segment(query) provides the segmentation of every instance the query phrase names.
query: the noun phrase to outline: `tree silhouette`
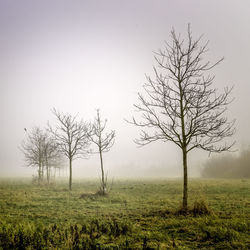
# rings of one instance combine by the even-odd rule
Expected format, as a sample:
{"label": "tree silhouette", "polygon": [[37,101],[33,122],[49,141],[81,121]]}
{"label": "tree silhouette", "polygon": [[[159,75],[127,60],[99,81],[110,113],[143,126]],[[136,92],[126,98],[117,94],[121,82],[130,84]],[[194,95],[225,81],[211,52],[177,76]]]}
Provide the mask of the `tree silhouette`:
{"label": "tree silhouette", "polygon": [[102,175],[101,184],[101,191],[102,195],[105,195],[107,191],[106,192],[107,184],[107,175],[105,179],[105,176],[103,162],[103,153],[108,152],[113,145],[115,140],[115,131],[113,131],[113,130],[108,133],[105,132],[107,120],[103,121],[101,119],[99,110],[97,110],[97,114],[94,121],[92,125],[90,140],[97,146],[99,155],[100,157],[101,171]]}
{"label": "tree silhouette", "polygon": [[234,126],[234,121],[228,121],[224,115],[227,109],[227,105],[233,100],[228,98],[233,88],[225,88],[223,94],[218,94],[216,89],[212,87],[214,77],[208,72],[221,62],[223,58],[213,64],[208,61],[204,61],[208,43],[200,45],[202,36],[195,40],[193,39],[190,27],[188,25],[187,39],[182,39],[181,35],[177,35],[174,29],[171,32],[171,43],[165,43],[164,49],[155,53],[154,57],[157,66],[154,67],[155,78],[147,77],[147,82],[143,85],[144,93],[138,93],[139,101],[139,105],[134,105],[136,109],[141,115],[141,121],[137,118],[133,117],[131,123],[142,128],[140,138],[135,140],[136,143],[142,146],[158,140],[169,141],[175,144],[181,149],[183,158],[184,185],[183,190],[183,210],[187,211],[188,192],[187,157],[190,151],[197,148],[205,150],[209,152],[220,152],[227,151],[233,146],[234,142],[230,143],[223,142],[225,138],[233,135],[235,131]]}
{"label": "tree silhouette", "polygon": [[65,114],[54,109],[53,108],[53,113],[56,117],[58,122],[54,130],[51,126],[49,131],[53,134],[59,150],[62,153],[68,158],[69,162],[69,190],[72,190],[72,163],[74,159],[83,157],[87,155],[90,151],[88,149],[90,144],[89,137],[90,125],[81,121],[77,121],[75,116],[69,114]]}

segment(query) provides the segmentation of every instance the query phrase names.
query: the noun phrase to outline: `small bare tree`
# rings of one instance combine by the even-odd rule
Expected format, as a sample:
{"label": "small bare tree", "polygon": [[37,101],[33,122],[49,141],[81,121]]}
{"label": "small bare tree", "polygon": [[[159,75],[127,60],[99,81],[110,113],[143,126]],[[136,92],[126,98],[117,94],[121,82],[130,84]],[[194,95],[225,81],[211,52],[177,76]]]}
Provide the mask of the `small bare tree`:
{"label": "small bare tree", "polygon": [[[155,78],[147,77],[147,81],[144,86],[145,95],[138,93],[139,101],[139,105],[134,105],[136,109],[141,114],[142,120],[139,121],[133,117],[131,123],[142,128],[141,137],[135,141],[140,145],[145,145],[158,140],[174,142],[182,151],[184,179],[183,196],[183,210],[187,211],[188,189],[187,166],[187,156],[190,151],[197,148],[205,150],[209,152],[220,152],[227,151],[232,147],[234,143],[226,143],[220,144],[225,138],[233,135],[235,131],[234,126],[234,121],[229,122],[226,117],[223,116],[227,109],[227,105],[233,100],[229,98],[232,88],[225,88],[223,94],[218,94],[216,89],[211,86],[215,77],[206,73],[223,60],[223,58],[213,64],[208,61],[203,61],[207,50],[208,42],[200,46],[202,36],[194,41],[191,33],[190,26],[188,26],[188,35],[186,41],[172,29],[170,43],[166,43],[164,49],[156,52],[154,57],[157,65],[154,69]],[[152,133],[149,132],[152,128]]]}
{"label": "small bare tree", "polygon": [[50,168],[53,164],[53,162],[57,161],[60,159],[60,155],[55,144],[55,141],[51,138],[47,132],[45,132],[38,127],[34,127],[31,131],[32,132],[28,132],[26,128],[25,130],[26,134],[26,140],[22,142],[20,150],[24,153],[25,159],[25,160],[28,166],[33,166],[38,167],[38,181],[39,183],[43,180],[44,176],[44,172],[46,171],[47,178],[47,182],[49,183],[50,177]]}
{"label": "small bare tree", "polygon": [[100,158],[101,170],[101,191],[102,195],[105,195],[107,191],[107,176],[105,177],[103,162],[103,153],[108,152],[113,145],[115,141],[115,131],[110,131],[109,133],[105,133],[106,123],[107,125],[107,120],[103,121],[101,120],[100,115],[99,109],[98,108],[97,113],[97,114],[93,123],[90,136],[90,140],[97,146],[98,150],[98,151],[93,153],[99,153]]}
{"label": "small bare tree", "polygon": [[[51,168],[57,168],[62,166],[60,166],[62,163],[62,155],[59,151],[57,145],[57,144],[53,137],[52,137],[47,133],[45,134],[44,143],[44,160],[46,168],[47,182],[50,183],[51,175]],[[60,164],[60,165],[58,164],[59,162]]]}
{"label": "small bare tree", "polygon": [[22,141],[22,143],[20,149],[23,152],[27,166],[39,167],[38,168],[38,182],[40,183],[43,178],[43,173],[44,173],[43,169],[44,163],[44,143],[45,137],[43,132],[39,127],[35,127],[30,131],[32,132],[28,132],[25,128],[26,136],[27,136],[25,141]]}
{"label": "small bare tree", "polygon": [[90,125],[82,121],[78,122],[76,119],[76,117],[69,114],[65,114],[60,112],[55,109],[53,109],[52,113],[56,116],[58,123],[55,129],[50,127],[50,132],[53,134],[59,151],[67,157],[69,161],[69,190],[72,190],[72,163],[74,159],[83,157],[87,155],[90,151],[88,150],[90,143],[89,139]]}

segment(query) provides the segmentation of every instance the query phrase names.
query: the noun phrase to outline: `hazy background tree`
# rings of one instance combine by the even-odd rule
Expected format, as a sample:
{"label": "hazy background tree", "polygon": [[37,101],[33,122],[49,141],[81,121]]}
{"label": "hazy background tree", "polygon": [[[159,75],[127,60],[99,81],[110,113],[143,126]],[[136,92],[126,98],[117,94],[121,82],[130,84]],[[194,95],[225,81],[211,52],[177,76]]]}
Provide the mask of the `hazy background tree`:
{"label": "hazy background tree", "polygon": [[55,116],[56,116],[57,120],[57,124],[55,128],[50,127],[50,131],[54,136],[55,141],[59,151],[67,157],[69,161],[69,190],[72,190],[72,163],[74,159],[83,157],[87,155],[90,151],[88,149],[90,144],[89,137],[90,129],[91,129],[89,124],[82,121],[77,121],[77,117],[72,115],[63,113],[58,111],[54,108],[52,111]]}
{"label": "hazy background tree", "polygon": [[101,120],[99,109],[98,108],[97,113],[97,114],[92,125],[91,133],[90,136],[90,140],[97,146],[98,150],[97,152],[93,151],[95,152],[93,153],[99,153],[100,158],[101,172],[101,191],[102,195],[105,195],[107,191],[107,175],[105,176],[103,161],[103,153],[104,153],[108,152],[113,145],[115,141],[115,131],[112,130],[108,133],[105,131],[107,122],[107,119],[103,120]]}
{"label": "hazy background tree", "polygon": [[44,178],[45,170],[46,172],[46,177],[48,184],[50,180],[50,176],[51,168],[55,166],[57,162],[61,159],[60,154],[53,139],[49,134],[38,127],[34,127],[30,132],[25,128],[26,135],[26,139],[22,142],[21,146],[21,150],[24,154],[26,164],[29,166],[33,166],[38,167],[38,182],[40,183]]}
{"label": "hazy background tree", "polygon": [[240,153],[236,156],[231,154],[229,155],[224,155],[220,157],[216,156],[210,158],[205,162],[204,167],[201,173],[201,177],[208,178],[250,178],[250,150],[249,148],[247,149],[242,149]]}
{"label": "hazy background tree", "polygon": [[197,148],[205,150],[209,152],[221,152],[229,150],[234,143],[229,143],[219,144],[223,139],[234,134],[234,121],[228,122],[227,118],[223,116],[227,109],[227,106],[232,100],[228,98],[232,89],[225,88],[223,94],[218,94],[216,89],[211,86],[215,77],[209,74],[209,70],[215,67],[222,59],[212,64],[208,61],[204,61],[205,55],[208,50],[207,46],[208,42],[201,44],[201,36],[197,39],[193,39],[190,27],[188,25],[187,40],[184,39],[172,29],[171,33],[170,42],[165,44],[164,49],[156,52],[154,57],[156,62],[154,69],[155,78],[147,77],[147,81],[143,86],[144,90],[144,94],[138,93],[139,101],[139,105],[134,105],[136,109],[142,116],[140,121],[133,117],[132,123],[137,126],[142,127],[140,138],[136,140],[136,143],[142,146],[158,140],[174,142],[182,151],[184,179],[183,194],[183,210],[187,211],[188,191],[187,155],[190,151]]}
{"label": "hazy background tree", "polygon": [[46,168],[46,173],[47,181],[49,184],[51,177],[52,173],[52,168],[53,168],[55,172],[57,168],[61,168],[63,163],[62,155],[58,149],[57,144],[55,140],[50,134],[46,133],[45,132],[44,145],[44,160]]}
{"label": "hazy background tree", "polygon": [[38,169],[38,182],[40,183],[43,178],[43,173],[44,173],[43,169],[44,157],[44,134],[42,130],[38,127],[34,127],[31,131],[30,133],[26,128],[24,129],[26,133],[26,138],[22,143],[20,148],[24,155],[27,166],[31,166],[39,168]]}

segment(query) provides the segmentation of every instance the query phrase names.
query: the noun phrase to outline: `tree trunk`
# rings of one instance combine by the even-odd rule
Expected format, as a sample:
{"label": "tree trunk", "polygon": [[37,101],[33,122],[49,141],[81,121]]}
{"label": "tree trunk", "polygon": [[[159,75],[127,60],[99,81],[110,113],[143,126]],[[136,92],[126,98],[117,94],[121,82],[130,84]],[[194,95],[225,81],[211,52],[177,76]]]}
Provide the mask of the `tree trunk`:
{"label": "tree trunk", "polygon": [[102,190],[102,191],[103,196],[106,192],[106,189],[105,178],[103,166],[103,161],[101,148],[99,148],[99,152],[101,165],[102,179],[102,188],[101,186]]}
{"label": "tree trunk", "polygon": [[44,162],[42,162],[41,165],[41,179],[43,182],[44,178]]}
{"label": "tree trunk", "polygon": [[185,147],[182,151],[183,151],[183,173],[184,178],[183,181],[184,179],[183,188],[183,210],[186,211],[187,211],[187,207],[188,193],[188,184],[187,167],[187,152]]}
{"label": "tree trunk", "polygon": [[46,168],[47,174],[47,182],[49,185],[49,168],[47,164]]}
{"label": "tree trunk", "polygon": [[41,179],[41,164],[39,161],[38,175],[38,182],[40,185]]}
{"label": "tree trunk", "polygon": [[48,160],[46,156],[46,164],[47,178],[47,183],[49,184],[50,181],[49,170]]}
{"label": "tree trunk", "polygon": [[188,188],[187,169],[187,140],[185,130],[184,108],[183,101],[183,92],[181,84],[181,80],[179,80],[180,98],[180,110],[181,118],[180,116],[181,121],[182,135],[182,144],[183,162],[183,176],[184,180],[183,187],[183,203],[182,208],[186,213],[187,209],[188,192]]}
{"label": "tree trunk", "polygon": [[72,190],[72,159],[70,156],[69,161],[69,172],[70,170],[69,175],[69,190]]}

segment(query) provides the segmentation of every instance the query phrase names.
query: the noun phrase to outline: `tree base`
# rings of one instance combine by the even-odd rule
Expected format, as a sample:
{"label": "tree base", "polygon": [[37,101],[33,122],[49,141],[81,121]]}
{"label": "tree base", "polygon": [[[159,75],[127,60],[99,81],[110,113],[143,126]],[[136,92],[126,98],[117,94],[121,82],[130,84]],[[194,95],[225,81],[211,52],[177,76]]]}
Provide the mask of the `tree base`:
{"label": "tree base", "polygon": [[194,203],[192,208],[184,207],[183,206],[179,209],[177,210],[175,214],[178,215],[192,215],[196,217],[197,216],[208,215],[212,215],[213,213],[212,208],[211,210],[205,200],[201,199],[203,200],[196,200]]}
{"label": "tree base", "polygon": [[108,192],[107,191],[99,190],[94,194],[101,196],[108,196]]}

